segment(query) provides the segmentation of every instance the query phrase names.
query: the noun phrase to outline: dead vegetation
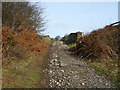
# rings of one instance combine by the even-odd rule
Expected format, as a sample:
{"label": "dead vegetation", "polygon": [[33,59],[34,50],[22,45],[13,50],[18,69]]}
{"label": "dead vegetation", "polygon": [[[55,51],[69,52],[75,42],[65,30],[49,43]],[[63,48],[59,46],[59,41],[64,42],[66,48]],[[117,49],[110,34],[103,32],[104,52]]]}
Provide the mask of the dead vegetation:
{"label": "dead vegetation", "polygon": [[29,53],[36,53],[40,54],[44,53],[41,51],[45,50],[43,49],[46,48],[47,44],[43,39],[42,41],[38,34],[36,34],[36,32],[31,30],[27,30],[25,29],[20,33],[17,35],[12,33],[11,30],[12,32],[11,28],[7,27],[3,27],[2,31],[3,35],[2,42],[3,40],[3,58],[6,57],[10,57],[8,58],[13,57],[13,58],[16,57],[23,58],[26,52]]}
{"label": "dead vegetation", "polygon": [[[43,72],[42,72],[44,64],[44,59],[47,52],[50,44],[50,40],[44,40],[44,38],[43,36],[38,34],[38,31],[40,34],[44,27],[44,21],[41,15],[43,13],[42,8],[39,11],[36,4],[32,5],[29,4],[29,2],[4,2],[3,5],[2,12],[3,10],[2,21],[3,19],[2,36],[2,54],[3,52],[2,60],[3,70],[2,68],[3,81],[3,85],[2,83],[3,88],[34,88],[41,87],[41,83],[43,76]],[[38,30],[39,27],[39,32]]]}
{"label": "dead vegetation", "polygon": [[[12,33],[11,30],[13,28],[7,27],[3,27],[2,29],[3,33],[2,31],[3,36],[2,40],[3,46],[3,57],[2,61],[3,65],[3,88],[18,88],[22,87],[26,88],[33,87],[41,87],[40,81],[42,81],[42,75],[43,75],[42,71],[44,64],[44,58],[46,57],[45,54],[47,53],[50,43],[50,41],[44,40],[40,38],[40,34],[39,36],[34,30],[28,30],[24,29],[21,33],[17,34]],[[34,84],[35,82],[35,86]]]}
{"label": "dead vegetation", "polygon": [[108,26],[107,26],[102,29],[100,29],[93,31],[89,34],[80,38],[77,42],[76,46],[71,49],[74,53],[82,59],[84,60],[92,67],[97,71],[102,73],[103,74],[104,74],[116,84],[116,86],[120,87],[118,86],[120,86],[119,65],[119,42],[120,44],[119,40],[120,32],[119,34],[120,26],[119,24],[117,25],[112,24]]}
{"label": "dead vegetation", "polygon": [[105,28],[96,30],[91,32],[91,33],[87,35],[80,38],[77,42],[76,48],[75,49],[75,53],[79,55],[80,58],[86,59],[99,60],[118,59],[118,37],[120,26],[118,25],[114,26],[106,26]]}

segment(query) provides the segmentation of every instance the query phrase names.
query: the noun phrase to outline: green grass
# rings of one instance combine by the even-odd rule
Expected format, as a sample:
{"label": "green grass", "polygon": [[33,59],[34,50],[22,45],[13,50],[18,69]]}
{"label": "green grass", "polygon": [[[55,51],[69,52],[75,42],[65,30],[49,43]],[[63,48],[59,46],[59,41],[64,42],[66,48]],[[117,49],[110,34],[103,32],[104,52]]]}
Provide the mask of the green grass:
{"label": "green grass", "polygon": [[[42,62],[41,62],[43,59],[43,57],[42,57],[31,56],[30,58],[25,60],[13,61],[10,62],[12,63],[8,64],[10,65],[4,68],[3,69],[2,74],[3,72],[3,88],[31,88],[42,87],[40,86],[40,82],[42,79],[42,72],[43,68],[41,66]],[[31,59],[30,59],[31,57],[33,58]],[[38,60],[35,60],[36,59]]]}
{"label": "green grass", "polygon": [[24,53],[23,51],[23,55],[27,55],[29,57],[24,57],[27,59],[22,59],[16,58],[13,60],[10,58],[4,58],[3,61],[4,61],[2,69],[2,82],[3,80],[2,87],[5,88],[38,88],[45,87],[44,83],[45,84],[47,83],[43,82],[43,79],[45,78],[44,76],[43,69],[45,69],[47,64],[46,65],[46,60],[45,60],[47,56],[46,56],[49,50],[49,47],[51,44],[52,43],[51,40],[46,40],[46,42],[48,45],[44,51],[42,51],[42,54],[31,53],[31,56],[29,52],[28,53]]}
{"label": "green grass", "polygon": [[76,43],[71,43],[73,44],[68,44],[69,47],[75,47],[76,45]]}
{"label": "green grass", "polygon": [[6,73],[4,75],[7,77],[10,77],[5,79],[8,81],[10,81],[4,84],[3,85],[4,88],[9,88],[7,87],[14,88],[23,88],[21,87],[25,88],[28,88],[33,87],[31,88],[36,87],[36,84],[37,86],[39,79],[40,81],[39,75],[40,77],[39,73],[34,70],[26,71],[27,72],[22,75],[18,73],[14,73],[16,72],[12,73],[14,72],[8,70],[7,73],[6,71],[2,73]]}
{"label": "green grass", "polygon": [[92,64],[90,65],[96,69],[96,70],[105,74],[108,76],[113,77],[111,78],[115,80],[116,78],[117,80],[116,74],[113,70],[113,72],[111,71],[99,64]]}
{"label": "green grass", "polygon": [[109,77],[117,86],[120,80],[118,77],[118,71],[119,67],[115,65],[117,65],[117,62],[113,60],[107,60],[105,61],[100,61],[88,62],[87,60],[87,63],[97,71],[104,74],[108,77]]}

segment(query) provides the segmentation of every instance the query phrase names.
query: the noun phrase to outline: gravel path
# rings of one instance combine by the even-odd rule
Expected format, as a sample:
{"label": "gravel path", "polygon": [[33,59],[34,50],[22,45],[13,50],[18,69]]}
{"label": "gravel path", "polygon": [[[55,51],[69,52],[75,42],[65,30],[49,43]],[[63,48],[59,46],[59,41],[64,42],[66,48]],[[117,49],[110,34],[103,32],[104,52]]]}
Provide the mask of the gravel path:
{"label": "gravel path", "polygon": [[51,47],[51,52],[49,60],[49,69],[44,70],[45,73],[46,71],[49,75],[49,86],[47,87],[56,88],[112,88],[114,87],[109,80],[107,80],[104,76],[100,75],[97,72],[96,73],[94,69],[90,67],[82,60],[78,60],[72,56],[71,57],[68,51],[67,52],[68,46],[64,45],[63,44],[62,42],[58,41],[59,42],[54,42],[52,48]]}

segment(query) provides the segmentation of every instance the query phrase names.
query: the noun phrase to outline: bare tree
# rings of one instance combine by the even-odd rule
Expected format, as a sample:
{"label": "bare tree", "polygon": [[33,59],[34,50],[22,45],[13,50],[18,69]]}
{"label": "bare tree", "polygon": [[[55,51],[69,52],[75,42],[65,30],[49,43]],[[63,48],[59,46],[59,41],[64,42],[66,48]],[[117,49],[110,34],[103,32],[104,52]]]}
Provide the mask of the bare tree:
{"label": "bare tree", "polygon": [[44,29],[44,24],[45,24],[43,12],[44,12],[44,8],[40,7],[40,4],[36,3],[22,2],[3,2],[2,5],[3,6],[2,9],[2,18],[3,26],[6,26],[18,28],[21,26],[25,26],[23,27],[27,29],[32,28],[36,30],[43,31]]}

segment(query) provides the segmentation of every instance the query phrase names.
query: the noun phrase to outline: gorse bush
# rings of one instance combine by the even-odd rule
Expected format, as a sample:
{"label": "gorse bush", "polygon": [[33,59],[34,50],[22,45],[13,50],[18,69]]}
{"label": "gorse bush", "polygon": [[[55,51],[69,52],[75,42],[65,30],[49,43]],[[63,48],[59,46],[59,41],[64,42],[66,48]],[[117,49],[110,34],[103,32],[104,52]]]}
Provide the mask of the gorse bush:
{"label": "gorse bush", "polygon": [[100,60],[113,58],[116,59],[118,58],[118,37],[120,26],[120,25],[115,25],[117,26],[106,26],[105,28],[93,31],[89,34],[80,38],[77,43],[75,50],[76,54],[77,54],[81,57],[79,58],[95,59]]}

